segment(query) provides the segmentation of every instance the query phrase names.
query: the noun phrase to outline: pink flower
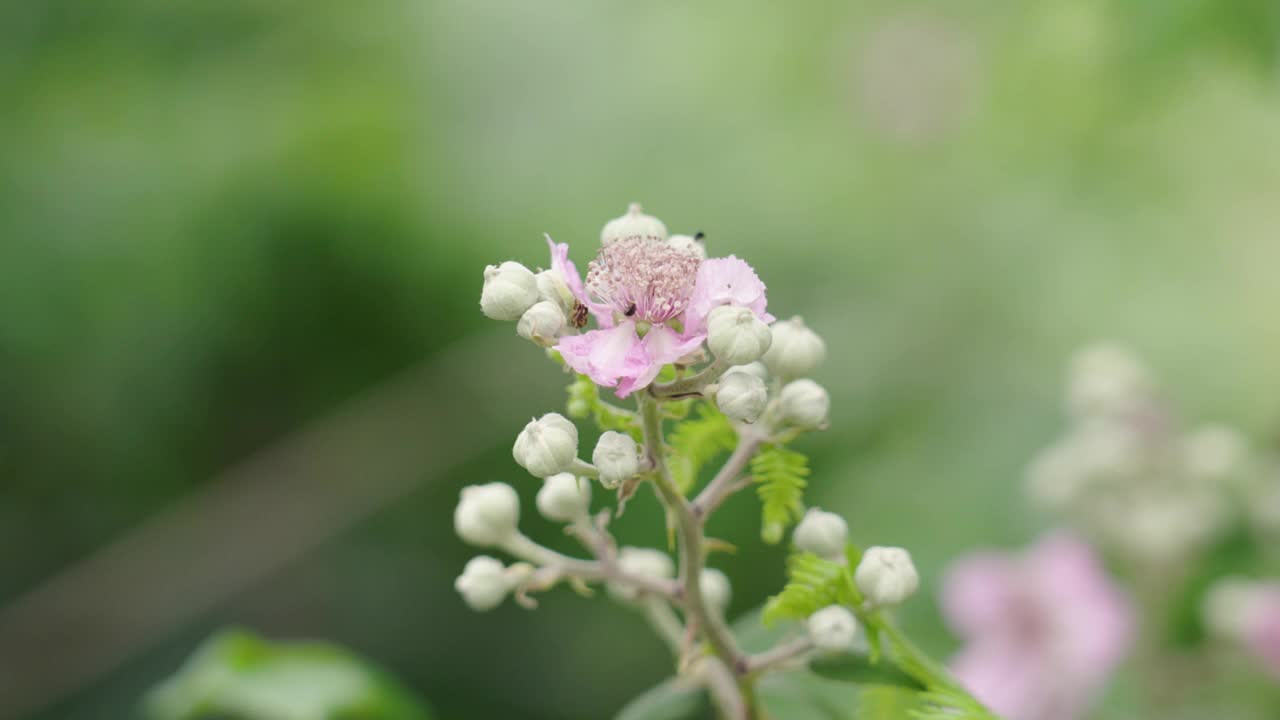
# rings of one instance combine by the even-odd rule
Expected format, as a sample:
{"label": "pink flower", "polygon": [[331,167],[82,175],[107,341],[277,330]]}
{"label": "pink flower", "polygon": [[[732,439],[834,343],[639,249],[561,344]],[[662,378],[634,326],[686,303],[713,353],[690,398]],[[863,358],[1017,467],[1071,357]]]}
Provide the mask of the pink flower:
{"label": "pink flower", "polygon": [[586,375],[601,386],[613,387],[620,398],[651,384],[663,367],[698,350],[705,339],[706,316],[718,305],[731,304],[749,307],[768,322],[774,318],[766,313],[765,287],[747,263],[735,257],[702,261],[696,254],[660,239],[636,236],[619,239],[604,245],[589,266],[585,284],[567,257],[567,246],[552,244],[553,264],[573,293],[596,316],[600,329],[563,337],[555,348],[573,370]]}
{"label": "pink flower", "polygon": [[1262,663],[1267,671],[1280,679],[1280,582],[1270,581],[1253,584],[1248,590],[1249,596],[1242,608],[1238,620],[1240,637],[1246,649]]}
{"label": "pink flower", "polygon": [[950,626],[968,643],[951,663],[954,674],[975,696],[1006,720],[1071,720],[1082,715],[1129,649],[1133,634],[1133,614],[1127,598],[1114,586],[1089,546],[1067,533],[1053,533],[1020,555],[985,551],[958,560],[946,574],[942,596],[942,609]]}

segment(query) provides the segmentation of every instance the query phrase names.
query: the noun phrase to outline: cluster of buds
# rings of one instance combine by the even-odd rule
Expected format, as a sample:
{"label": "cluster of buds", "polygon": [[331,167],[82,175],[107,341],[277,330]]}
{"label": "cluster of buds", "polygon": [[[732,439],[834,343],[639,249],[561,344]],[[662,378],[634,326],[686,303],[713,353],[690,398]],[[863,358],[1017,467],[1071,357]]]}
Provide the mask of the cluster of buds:
{"label": "cluster of buds", "polygon": [[[635,397],[637,410],[616,406],[593,390],[569,404],[572,418],[594,417],[601,432],[587,460],[580,451],[580,430],[571,419],[554,412],[530,420],[514,441],[513,460],[543,483],[536,500],[537,512],[579,540],[590,557],[572,557],[543,547],[519,531],[520,505],[516,489],[498,482],[464,488],[455,513],[455,530],[469,544],[503,551],[517,559],[511,567],[488,555],[472,558],[455,584],[467,604],[478,611],[496,609],[508,595],[531,607],[531,595],[564,581],[585,594],[590,583],[601,583],[617,601],[642,610],[681,658],[680,668],[719,668],[708,673],[737,679],[740,692],[750,694],[751,676],[822,651],[847,652],[855,647],[861,624],[904,601],[920,584],[909,554],[901,548],[870,547],[851,568],[847,524],[836,514],[802,507],[807,466],[797,469],[781,447],[805,432],[826,428],[831,405],[827,390],[808,377],[825,360],[826,343],[798,317],[779,321],[767,311],[765,286],[750,265],[735,256],[709,258],[702,234],[668,236],[665,224],[632,205],[626,214],[607,223],[584,279],[569,258],[569,247],[548,237],[549,267],[535,271],[513,260],[486,267],[480,305],[485,316],[516,324],[516,334],[540,346],[567,371],[622,398]],[[713,547],[703,532],[710,515],[730,495],[759,484],[768,542],[780,540],[786,524],[799,520],[793,538],[796,553],[838,565],[857,601],[793,613],[807,631],[794,642],[756,657],[743,653],[723,619],[732,595],[728,577],[704,564]],[[652,484],[678,539],[678,562],[664,550],[618,546],[608,528],[614,509],[591,510],[594,484],[617,494],[617,510],[644,483]],[[709,423],[737,437],[733,452],[713,478],[699,489],[693,476],[686,487],[675,481],[671,466],[678,461],[696,477],[695,459],[714,454],[723,446],[678,449],[664,440],[664,424],[672,420]],[[735,718],[744,698],[716,697],[724,714]],[[691,403],[709,407],[692,420]],[[725,684],[707,680],[708,687],[722,695]]]}
{"label": "cluster of buds", "polygon": [[1067,403],[1071,424],[1065,436],[1038,456],[1028,470],[1028,492],[1040,506],[1060,514],[1092,539],[1120,552],[1135,562],[1161,566],[1175,565],[1215,541],[1229,525],[1241,495],[1257,491],[1248,445],[1237,431],[1216,424],[1184,431],[1157,391],[1147,368],[1123,348],[1105,344],[1085,348],[1072,360],[1067,387]]}

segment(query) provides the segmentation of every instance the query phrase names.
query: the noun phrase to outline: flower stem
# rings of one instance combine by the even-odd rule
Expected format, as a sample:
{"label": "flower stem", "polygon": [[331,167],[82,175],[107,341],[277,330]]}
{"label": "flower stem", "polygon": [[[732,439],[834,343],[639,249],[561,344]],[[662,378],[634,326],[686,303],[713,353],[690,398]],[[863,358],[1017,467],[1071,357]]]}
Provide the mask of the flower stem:
{"label": "flower stem", "polygon": [[683,590],[683,604],[691,622],[695,623],[705,637],[713,652],[734,677],[743,700],[743,717],[731,720],[753,720],[758,717],[750,683],[742,674],[745,667],[744,657],[731,633],[718,614],[710,611],[704,596],[700,581],[704,564],[703,533],[701,521],[674,482],[665,461],[663,430],[658,400],[643,392],[639,397],[646,451],[654,469],[654,482],[662,502],[675,516],[681,554],[680,574]]}

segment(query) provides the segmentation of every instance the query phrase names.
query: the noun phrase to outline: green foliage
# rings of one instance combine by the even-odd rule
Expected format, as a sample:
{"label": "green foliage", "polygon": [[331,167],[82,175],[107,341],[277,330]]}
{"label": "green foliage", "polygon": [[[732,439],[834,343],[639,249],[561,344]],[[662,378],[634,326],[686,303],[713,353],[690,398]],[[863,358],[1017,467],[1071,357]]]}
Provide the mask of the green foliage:
{"label": "green foliage", "polygon": [[763,540],[771,545],[781,541],[787,527],[800,519],[804,511],[803,495],[810,472],[807,456],[779,446],[766,446],[751,460],[751,469],[754,480],[757,484],[757,493],[762,503],[762,517],[761,532]]}
{"label": "green foliage", "polygon": [[907,688],[890,684],[872,684],[861,689],[858,697],[857,720],[907,720],[916,717],[916,713],[921,706],[920,693]]}
{"label": "green foliage", "polygon": [[1238,528],[1235,532],[1225,537],[1208,551],[1187,577],[1182,587],[1171,597],[1166,622],[1166,630],[1170,644],[1181,647],[1193,647],[1202,643],[1206,636],[1201,610],[1210,589],[1217,580],[1234,575],[1248,575],[1257,573],[1263,560],[1253,536],[1243,528]]}
{"label": "green foliage", "polygon": [[615,431],[628,433],[639,442],[642,432],[637,418],[634,413],[615,406],[600,398],[599,387],[586,376],[577,375],[574,382],[566,388],[568,396],[566,410],[569,416],[576,419],[591,419],[601,431]]}
{"label": "green foliage", "polygon": [[243,630],[230,630],[217,633],[202,644],[175,675],[152,690],[145,700],[146,717],[155,720],[198,720],[229,716],[245,720],[428,720],[430,716],[421,704],[385,674],[342,648],[319,642],[271,643]]}
{"label": "green foliage", "polygon": [[771,624],[781,619],[804,619],[819,609],[834,604],[852,605],[856,603],[857,592],[850,569],[843,564],[822,558],[812,553],[798,553],[789,557],[787,565],[788,582],[781,593],[772,597],[767,601],[762,616],[764,624]]}
{"label": "green foliage", "polygon": [[672,678],[650,689],[630,702],[618,714],[614,720],[679,720],[683,718],[698,718],[708,716],[710,709],[707,694],[702,688],[691,685],[676,678]]}
{"label": "green foliage", "polygon": [[697,418],[685,420],[677,425],[669,437],[668,465],[674,480],[681,492],[686,493],[696,485],[699,475],[704,467],[718,456],[734,448],[738,439],[737,434],[727,417],[706,402],[698,405]]}
{"label": "green foliage", "polygon": [[924,683],[897,667],[887,663],[871,663],[866,656],[858,654],[844,654],[820,657],[811,661],[809,668],[817,675],[831,679],[863,685],[890,686],[919,691],[925,689]]}
{"label": "green foliage", "polygon": [[917,698],[922,707],[909,712],[909,717],[915,720],[1000,720],[972,697],[956,688],[937,688],[918,694]]}

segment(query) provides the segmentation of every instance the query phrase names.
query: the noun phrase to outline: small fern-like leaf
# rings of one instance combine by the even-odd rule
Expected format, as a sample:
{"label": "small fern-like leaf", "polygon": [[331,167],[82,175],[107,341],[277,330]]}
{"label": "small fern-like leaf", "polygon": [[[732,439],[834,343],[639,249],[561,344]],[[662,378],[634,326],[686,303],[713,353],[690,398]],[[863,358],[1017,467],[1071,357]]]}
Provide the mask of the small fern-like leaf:
{"label": "small fern-like leaf", "polygon": [[668,462],[673,479],[682,493],[686,493],[694,487],[703,468],[721,454],[734,448],[738,440],[737,434],[728,418],[705,402],[698,407],[696,419],[687,419],[678,424],[670,436]]}
{"label": "small fern-like leaf", "polygon": [[751,469],[754,480],[757,484],[757,493],[762,503],[762,517],[761,534],[765,543],[774,544],[780,542],[788,526],[799,520],[804,511],[803,495],[810,472],[807,456],[778,446],[766,446],[751,460]]}
{"label": "small fern-like leaf", "polygon": [[768,600],[763,611],[762,620],[767,626],[781,619],[803,619],[824,607],[835,604],[852,604],[854,591],[851,573],[846,566],[810,553],[797,553],[789,558],[787,564],[788,581],[782,592]]}

